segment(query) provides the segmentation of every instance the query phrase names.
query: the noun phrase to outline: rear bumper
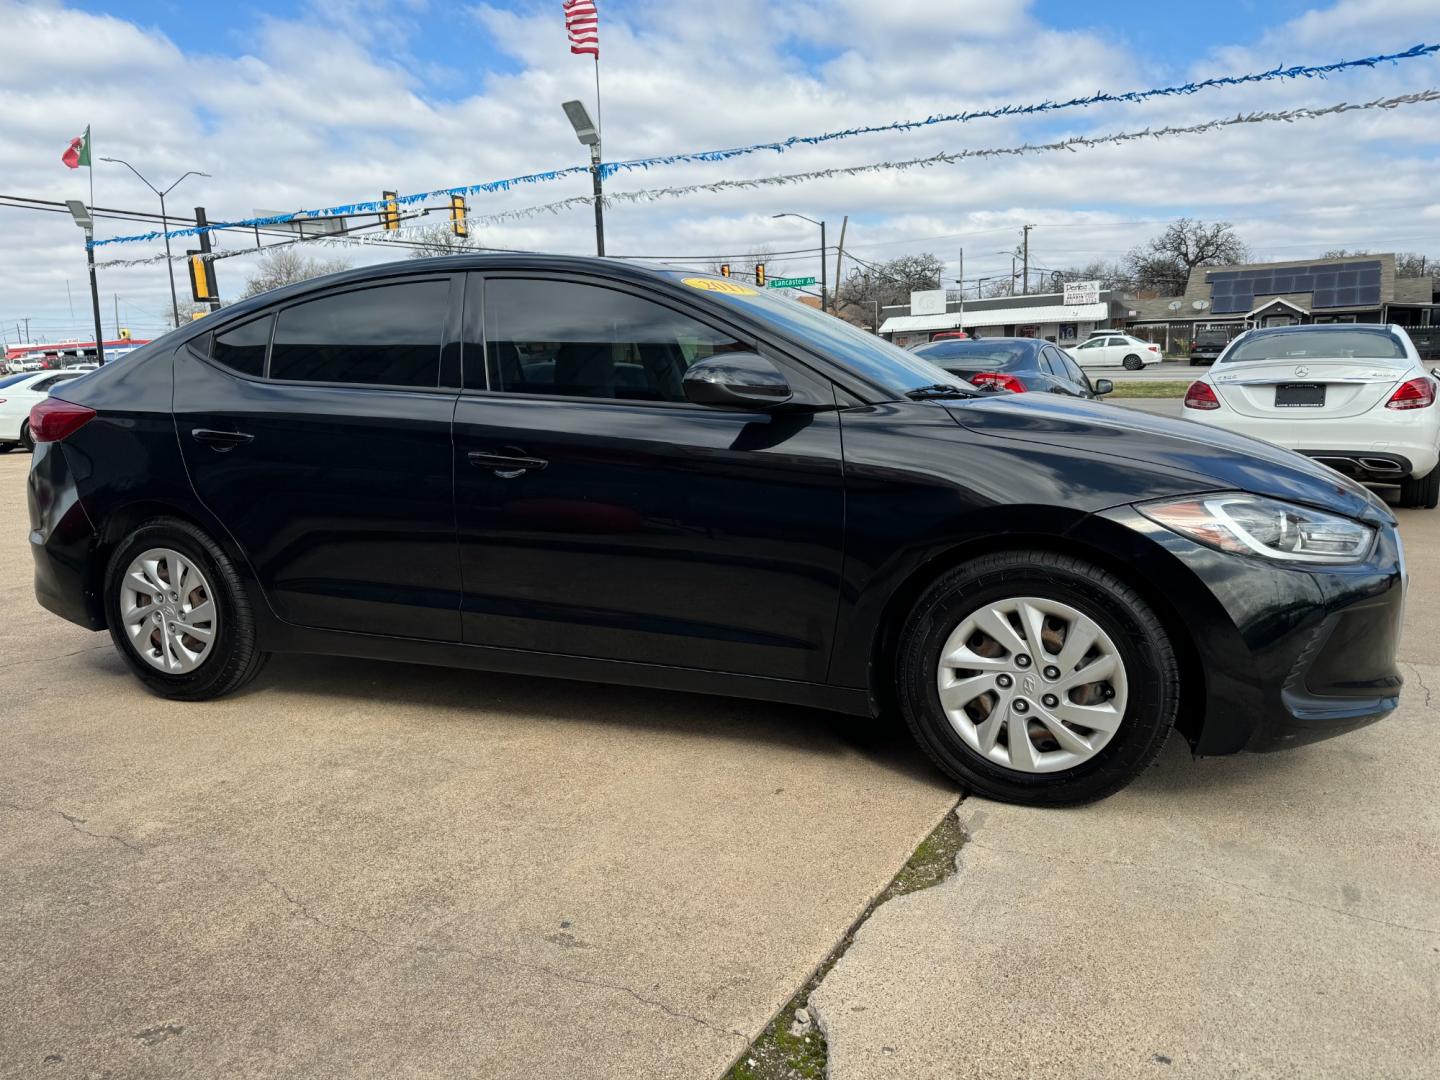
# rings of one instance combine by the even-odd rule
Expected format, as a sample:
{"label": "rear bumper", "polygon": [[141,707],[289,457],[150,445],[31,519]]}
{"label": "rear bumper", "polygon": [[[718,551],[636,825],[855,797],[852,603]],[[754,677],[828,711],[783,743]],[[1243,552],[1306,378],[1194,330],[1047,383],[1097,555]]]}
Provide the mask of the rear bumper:
{"label": "rear bumper", "polygon": [[1289,423],[1273,420],[1241,416],[1227,406],[1214,410],[1182,409],[1182,416],[1187,419],[1263,440],[1315,458],[1393,458],[1408,464],[1405,474],[1391,474],[1373,479],[1358,475],[1354,478],[1374,483],[1397,483],[1405,475],[1424,477],[1440,463],[1440,444],[1434,420],[1428,414],[1435,410],[1412,410],[1409,414],[1389,410],[1384,424],[1352,421],[1297,420]]}
{"label": "rear bumper", "polygon": [[1402,549],[1393,524],[1380,526],[1376,546],[1366,563],[1352,567],[1317,569],[1301,568],[1221,552],[1193,543],[1125,508],[1104,514],[1149,537],[1178,561],[1161,579],[1171,601],[1181,611],[1197,656],[1203,701],[1187,703],[1204,714],[1188,733],[1197,755],[1222,755],[1242,751],[1273,751],[1332,737],[1384,718],[1397,707],[1403,681],[1395,664],[1406,586]]}
{"label": "rear bumper", "polygon": [[81,502],[60,444],[37,444],[27,486],[30,526],[29,541],[35,569],[34,584],[37,601],[50,612],[93,631],[106,628],[97,590],[91,587],[90,570],[97,541],[96,532]]}

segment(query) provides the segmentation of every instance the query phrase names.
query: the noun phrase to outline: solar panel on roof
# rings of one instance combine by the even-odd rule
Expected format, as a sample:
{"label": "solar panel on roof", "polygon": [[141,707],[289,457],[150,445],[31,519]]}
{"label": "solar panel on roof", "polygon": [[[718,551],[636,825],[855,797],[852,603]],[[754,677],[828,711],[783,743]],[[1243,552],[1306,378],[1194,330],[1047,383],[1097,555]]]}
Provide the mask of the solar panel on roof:
{"label": "solar panel on roof", "polygon": [[1380,304],[1382,265],[1378,259],[1361,262],[1316,264],[1312,265],[1209,273],[1206,278],[1212,289],[1212,311],[1219,313],[1252,311],[1257,297],[1311,293],[1313,307],[1344,307]]}

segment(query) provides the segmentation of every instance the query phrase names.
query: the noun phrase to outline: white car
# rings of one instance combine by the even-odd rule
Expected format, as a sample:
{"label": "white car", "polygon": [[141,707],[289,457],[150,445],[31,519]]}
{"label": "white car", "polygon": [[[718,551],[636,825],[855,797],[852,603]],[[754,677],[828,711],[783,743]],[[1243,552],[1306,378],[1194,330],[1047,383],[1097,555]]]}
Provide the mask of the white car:
{"label": "white car", "polygon": [[1436,403],[1440,380],[1427,371],[1406,332],[1396,325],[1326,324],[1265,328],[1246,331],[1229,344],[1209,371],[1189,387],[1184,402],[1185,418],[1262,439],[1302,453],[1366,484],[1400,484],[1402,506],[1434,508],[1440,500],[1440,409]]}
{"label": "white car", "polygon": [[1066,349],[1082,368],[1097,367],[1122,367],[1129,370],[1139,370],[1150,364],[1160,363],[1163,358],[1160,346],[1126,334],[1116,332],[1105,334],[1096,334],[1080,345]]}
{"label": "white car", "polygon": [[33,406],[47,397],[51,388],[66,381],[80,377],[85,371],[70,369],[15,374],[0,379],[0,453],[7,453],[19,445],[33,450],[33,444],[28,429],[28,417]]}

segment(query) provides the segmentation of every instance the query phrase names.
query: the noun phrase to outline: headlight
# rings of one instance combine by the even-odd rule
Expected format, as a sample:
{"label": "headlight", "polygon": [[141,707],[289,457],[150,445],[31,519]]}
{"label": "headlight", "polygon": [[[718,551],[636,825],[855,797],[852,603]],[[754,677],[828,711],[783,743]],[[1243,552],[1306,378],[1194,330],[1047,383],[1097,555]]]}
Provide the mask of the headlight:
{"label": "headlight", "polygon": [[1284,561],[1336,564],[1360,562],[1370,551],[1376,531],[1354,519],[1247,494],[1222,494],[1137,506],[1141,513],[1174,532],[1208,546],[1232,553],[1258,555]]}

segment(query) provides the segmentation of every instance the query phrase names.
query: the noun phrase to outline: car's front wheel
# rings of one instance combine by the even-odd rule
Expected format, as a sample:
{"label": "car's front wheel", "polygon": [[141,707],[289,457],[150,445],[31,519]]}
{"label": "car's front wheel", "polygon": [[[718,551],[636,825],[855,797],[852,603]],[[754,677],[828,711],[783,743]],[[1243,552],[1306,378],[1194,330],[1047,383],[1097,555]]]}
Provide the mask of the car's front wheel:
{"label": "car's front wheel", "polygon": [[941,575],[918,601],[899,646],[896,669],[900,707],[917,742],[943,770],[975,794],[1007,801],[1045,805],[1073,804],[1101,798],[1128,784],[1158,754],[1174,722],[1179,700],[1179,670],[1171,642],[1156,614],[1134,590],[1110,572],[1073,557],[1045,551],[1023,551],[983,556]]}
{"label": "car's front wheel", "polygon": [[1400,503],[1403,507],[1433,509],[1440,503],[1440,466],[1436,466],[1423,478],[1406,477],[1401,483]]}
{"label": "car's front wheel", "polygon": [[1127,370],[1139,370],[1143,368],[1143,362],[1138,355],[1131,354],[1124,358],[1122,366]]}
{"label": "car's front wheel", "polygon": [[111,555],[105,581],[106,620],[116,646],[140,680],[156,694],[178,700],[205,700],[229,693],[256,676],[267,656],[257,648],[254,623],[248,598],[231,561],[213,541],[194,525],[175,519],[159,519],[136,529]]}

